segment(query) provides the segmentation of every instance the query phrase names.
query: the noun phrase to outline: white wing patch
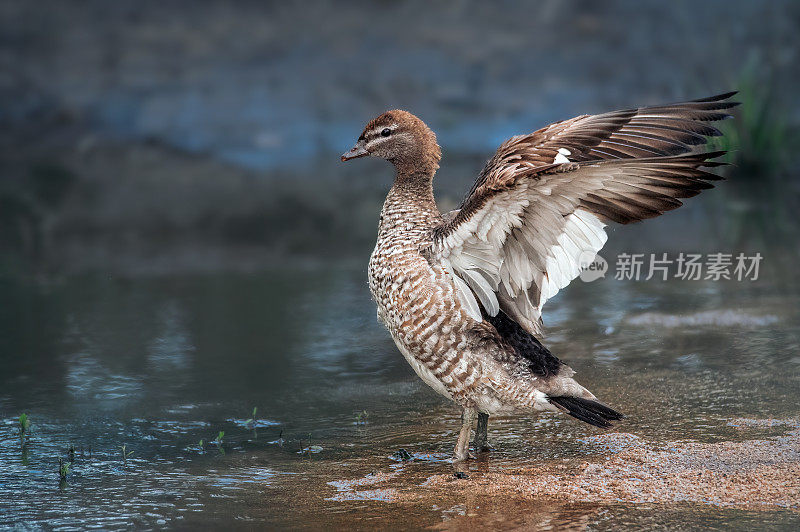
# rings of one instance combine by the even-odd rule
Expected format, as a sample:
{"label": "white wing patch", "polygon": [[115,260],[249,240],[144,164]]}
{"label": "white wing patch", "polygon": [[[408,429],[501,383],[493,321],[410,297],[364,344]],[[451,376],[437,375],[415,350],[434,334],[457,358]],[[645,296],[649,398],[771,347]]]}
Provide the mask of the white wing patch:
{"label": "white wing patch", "polygon": [[540,310],[546,301],[551,298],[562,288],[568,285],[581,271],[580,259],[582,254],[590,251],[594,256],[601,249],[607,240],[607,236],[604,230],[605,225],[595,214],[579,209],[565,217],[565,224],[556,244],[551,247],[546,260],[545,275],[541,289],[540,300],[536,306]]}
{"label": "white wing patch", "polygon": [[507,237],[508,228],[521,226],[525,208],[530,204],[526,196],[527,186],[523,185],[513,193],[495,197],[490,200],[490,207],[482,211],[479,216],[474,216],[459,227],[459,230],[448,236],[441,259],[443,265],[449,274],[453,276],[462,304],[470,315],[478,321],[482,321],[478,300],[489,315],[496,316],[500,309],[500,304],[497,293],[501,280],[500,270],[503,261],[498,259]]}
{"label": "white wing patch", "polygon": [[567,156],[571,155],[571,150],[564,148],[559,148],[556,156],[553,162],[562,164],[565,163],[569,163],[570,161]]}
{"label": "white wing patch", "polygon": [[[589,253],[593,258],[606,242],[605,224],[595,215],[583,209],[577,209],[563,218],[555,212],[551,214],[564,222],[560,228],[548,229],[548,219],[532,216],[525,226],[526,213],[520,209],[503,209],[508,203],[497,202],[491,216],[465,223],[466,230],[478,232],[461,240],[458,233],[451,235],[450,239],[459,239],[465,245],[448,248],[442,256],[442,263],[449,275],[453,277],[459,299],[470,316],[478,321],[482,320],[479,303],[490,316],[495,316],[501,308],[521,318],[526,317],[533,323],[540,317],[542,306],[581,273],[581,261]],[[511,227],[510,233],[494,234],[490,231],[480,232],[489,225],[487,218],[496,222],[498,217],[504,218],[504,224],[497,224],[493,227]],[[538,293],[529,292],[533,283],[539,288]],[[514,312],[508,305],[516,307],[519,312]]]}

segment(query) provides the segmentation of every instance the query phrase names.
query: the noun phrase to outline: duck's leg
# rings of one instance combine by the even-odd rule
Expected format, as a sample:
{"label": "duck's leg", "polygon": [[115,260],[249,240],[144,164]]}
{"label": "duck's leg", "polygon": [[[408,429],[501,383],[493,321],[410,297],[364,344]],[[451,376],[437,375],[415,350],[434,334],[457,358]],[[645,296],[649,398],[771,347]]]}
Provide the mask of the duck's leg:
{"label": "duck's leg", "polygon": [[477,425],[474,443],[475,452],[489,451],[491,448],[488,441],[488,433],[487,435],[489,414],[478,412],[477,415]]}
{"label": "duck's leg", "polygon": [[462,425],[457,443],[455,447],[454,455],[454,459],[456,462],[466,460],[469,456],[469,441],[473,423],[476,417],[476,409],[469,407],[463,409],[462,418]]}

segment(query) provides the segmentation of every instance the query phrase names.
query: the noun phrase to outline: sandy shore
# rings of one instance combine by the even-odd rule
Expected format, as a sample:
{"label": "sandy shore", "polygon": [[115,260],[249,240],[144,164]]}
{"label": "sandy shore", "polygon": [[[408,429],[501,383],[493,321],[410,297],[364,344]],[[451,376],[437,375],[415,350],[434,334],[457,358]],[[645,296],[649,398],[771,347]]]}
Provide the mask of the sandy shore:
{"label": "sandy shore", "polygon": [[430,476],[414,488],[397,488],[405,472],[378,473],[337,483],[336,500],[378,500],[401,503],[432,503],[457,495],[470,495],[487,500],[499,497],[526,500],[552,499],[567,503],[593,504],[624,503],[655,503],[660,504],[693,503],[751,510],[779,510],[800,511],[800,422],[796,420],[769,420],[735,419],[728,424],[742,433],[742,440],[711,443],[683,442],[649,442],[629,433],[611,433],[587,438],[586,443],[598,447],[598,458],[580,462],[540,463],[528,468],[499,471],[489,465],[491,461],[479,459],[468,466],[467,478],[458,478],[451,472]]}

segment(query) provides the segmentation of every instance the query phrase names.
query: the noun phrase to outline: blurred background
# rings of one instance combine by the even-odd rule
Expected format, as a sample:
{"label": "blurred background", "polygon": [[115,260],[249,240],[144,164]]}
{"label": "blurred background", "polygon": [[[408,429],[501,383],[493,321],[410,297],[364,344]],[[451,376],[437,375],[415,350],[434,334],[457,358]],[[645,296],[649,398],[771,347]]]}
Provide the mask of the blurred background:
{"label": "blurred background", "polygon": [[[588,1],[496,2],[26,1],[0,2],[0,411],[5,423],[0,442],[0,522],[110,527],[243,518],[287,524],[280,507],[295,505],[298,524],[321,519],[320,507],[349,516],[337,503],[315,499],[341,471],[379,470],[397,447],[449,455],[458,414],[419,382],[379,325],[366,287],[366,265],[393,170],[383,161],[340,162],[339,155],[351,146],[368,120],[387,109],[404,108],[418,115],[437,133],[445,157],[434,185],[442,210],[454,209],[494,150],[506,138],[581,114],[692,99],[737,89],[740,106],[713,147],[731,149],[725,182],[658,220],[612,230],[604,255],[612,264],[616,253],[762,253],[758,282],[604,281],[572,286],[549,303],[544,316],[551,348],[580,371],[581,382],[629,415],[631,432],[657,440],[681,435],[703,441],[721,437],[731,415],[795,416],[800,364],[799,165],[800,3],[793,1]],[[581,458],[586,450],[575,442],[587,429],[562,418],[532,418],[502,422],[492,434],[505,450],[496,464],[518,466],[531,456]],[[72,445],[93,449],[92,460],[74,463],[69,483],[53,495],[56,461]],[[33,419],[33,442],[20,454],[15,419],[23,411]],[[642,516],[619,508],[591,518],[629,526]],[[227,454],[208,451],[208,442],[224,430]],[[420,527],[441,519],[436,509],[414,515]],[[136,455],[120,466],[119,447],[125,443]],[[687,514],[673,511],[661,524],[686,522]],[[319,466],[309,459],[312,443],[320,445]],[[714,510],[733,524],[743,515]],[[540,430],[559,445],[546,447]],[[257,416],[262,435],[250,434]]]}
{"label": "blurred background", "polygon": [[[503,139],[579,114],[689,99],[739,88],[745,119],[730,126],[736,130],[737,160],[762,176],[781,175],[795,150],[800,109],[796,96],[800,7],[794,2],[611,2],[600,5],[587,1],[519,3],[313,2],[309,4],[258,2],[2,2],[0,173],[0,269],[55,272],[112,271],[121,272],[250,269],[291,258],[364,258],[372,246],[380,203],[393,175],[387,164],[342,165],[337,156],[350,146],[370,118],[389,108],[406,108],[423,118],[437,133],[445,155],[436,190],[448,207],[458,202],[489,155]],[[796,179],[786,178],[780,188],[797,193]]]}

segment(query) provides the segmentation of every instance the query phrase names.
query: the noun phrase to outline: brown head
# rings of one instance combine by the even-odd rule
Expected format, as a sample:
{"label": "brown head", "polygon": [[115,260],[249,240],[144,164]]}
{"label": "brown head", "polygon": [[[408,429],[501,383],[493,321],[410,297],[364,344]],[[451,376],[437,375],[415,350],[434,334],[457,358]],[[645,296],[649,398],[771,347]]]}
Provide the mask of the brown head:
{"label": "brown head", "polygon": [[432,176],[438,168],[441,155],[441,150],[437,143],[435,134],[428,128],[424,122],[409,112],[401,110],[392,110],[384,113],[369,122],[355,145],[341,156],[343,161],[366,156],[378,157],[389,161],[396,167],[399,175],[426,174]]}

